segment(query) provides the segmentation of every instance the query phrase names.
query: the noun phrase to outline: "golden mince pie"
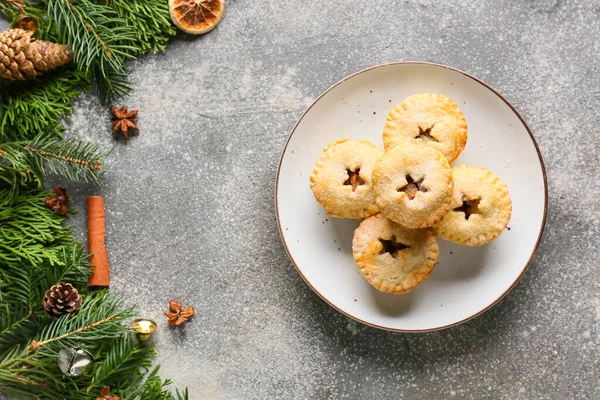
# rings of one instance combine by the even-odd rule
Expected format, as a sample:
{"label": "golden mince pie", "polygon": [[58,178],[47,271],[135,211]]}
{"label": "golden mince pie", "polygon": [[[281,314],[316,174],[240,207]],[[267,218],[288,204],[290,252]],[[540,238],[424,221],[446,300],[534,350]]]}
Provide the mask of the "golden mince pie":
{"label": "golden mince pie", "polygon": [[449,209],[452,195],[452,171],[447,159],[439,152],[421,141],[405,141],[385,153],[375,166],[372,176],[377,205],[382,214],[388,218],[408,228],[423,228],[432,226],[441,220]]}
{"label": "golden mince pie", "polygon": [[470,246],[479,246],[487,243],[499,236],[510,221],[512,209],[512,203],[507,186],[495,174],[484,168],[467,165],[459,165],[453,168],[454,188],[450,210],[441,222],[434,227],[436,234],[443,239],[460,244]]}
{"label": "golden mince pie", "polygon": [[455,161],[466,146],[467,138],[467,124],[463,113],[452,100],[442,95],[426,93],[408,97],[390,111],[383,132],[383,143],[386,151],[403,141],[410,140],[419,140],[426,143],[443,154],[451,165]]}
{"label": "golden mince pie", "polygon": [[363,277],[372,285],[380,291],[396,294],[407,293],[428,278],[437,261],[439,250],[436,239],[430,229],[410,229],[402,226],[386,218],[381,214],[377,214],[362,221],[354,233],[353,244],[353,255],[356,263]]}
{"label": "golden mince pie", "polygon": [[376,163],[384,152],[374,144],[365,140],[353,140],[345,138],[330,143],[319,156],[315,167],[310,179],[310,185],[316,199],[323,207],[329,215],[336,217],[362,219],[374,214],[378,211],[376,205],[372,186],[371,173]]}

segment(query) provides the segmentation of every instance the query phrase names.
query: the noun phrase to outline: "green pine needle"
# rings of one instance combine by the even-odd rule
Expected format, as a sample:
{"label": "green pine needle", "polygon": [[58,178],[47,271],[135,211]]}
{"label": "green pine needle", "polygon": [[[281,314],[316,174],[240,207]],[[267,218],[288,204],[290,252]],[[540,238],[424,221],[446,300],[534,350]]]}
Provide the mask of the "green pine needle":
{"label": "green pine needle", "polygon": [[[64,250],[72,246],[72,234],[69,228],[62,224],[63,218],[51,212],[44,205],[44,199],[51,193],[47,191],[33,190],[24,191],[16,196],[11,196],[8,189],[0,190],[0,199],[11,199],[0,206],[0,265],[11,265],[17,268],[26,265],[37,265],[41,264],[56,265],[64,264]],[[4,268],[0,273],[5,273]]]}
{"label": "green pine needle", "polygon": [[155,54],[166,49],[166,44],[170,38],[177,34],[177,30],[171,20],[169,12],[168,1],[160,0],[105,0],[104,4],[110,5],[121,18],[125,19],[127,24],[133,29],[135,37],[134,45],[137,49],[135,54],[140,55],[152,50]]}
{"label": "green pine needle", "polygon": [[38,354],[49,356],[56,356],[61,348],[68,347],[79,347],[89,349],[95,348],[104,338],[117,337],[127,333],[131,333],[131,329],[122,325],[123,321],[135,315],[133,308],[121,310],[122,300],[113,296],[109,296],[107,292],[94,292],[87,296],[82,303],[81,309],[77,315],[73,317],[66,315],[44,327],[40,332],[36,340],[37,345],[31,347],[29,351],[34,351]]}
{"label": "green pine needle", "polygon": [[79,70],[92,75],[97,83],[101,100],[105,103],[110,102],[116,98],[123,97],[129,93],[130,88],[125,79],[128,73],[124,65],[125,60],[133,57],[136,49],[132,44],[135,40],[135,31],[111,7],[86,0],[48,0],[47,13],[50,23],[58,33],[59,43],[68,44],[74,53],[74,61]]}
{"label": "green pine needle", "polygon": [[[104,385],[111,386],[111,393],[127,400],[136,399],[188,400],[188,391],[171,393],[168,388],[172,381],[159,379],[157,367],[147,375],[155,349],[136,345],[126,321],[134,315],[134,308],[123,308],[122,301],[106,291],[90,292],[87,287],[87,277],[90,272],[87,254],[78,242],[73,241],[73,233],[64,223],[64,218],[52,213],[43,204],[50,192],[41,190],[46,173],[55,173],[68,180],[99,183],[105,154],[96,145],[83,141],[61,139],[64,128],[62,121],[71,115],[73,101],[81,92],[95,89],[104,105],[130,93],[126,61],[149,51],[164,51],[167,41],[178,32],[171,23],[166,0],[28,0],[20,3],[27,15],[35,17],[40,25],[35,38],[69,45],[74,53],[74,63],[43,75],[36,80],[25,82],[0,81],[0,391],[19,398],[70,399],[96,399]],[[43,312],[43,298],[47,289],[59,282],[71,282],[84,298],[79,314],[53,321]],[[69,347],[86,348],[95,358],[95,365],[80,378],[66,378],[56,366],[59,350]],[[5,0],[0,0],[0,14],[13,20],[22,10]]]}
{"label": "green pine needle", "polygon": [[90,387],[100,389],[109,382],[114,391],[127,386],[130,381],[140,382],[144,374],[150,367],[152,363],[150,357],[156,355],[152,347],[142,347],[135,344],[131,335],[124,335],[105,353],[103,359],[96,361],[97,363]]}
{"label": "green pine needle", "polygon": [[8,187],[14,187],[20,184],[28,184],[33,183],[40,187],[46,173],[53,173],[62,176],[71,181],[81,181],[99,184],[102,171],[102,163],[108,154],[101,152],[98,145],[88,142],[74,139],[60,140],[54,137],[47,138],[43,134],[30,141],[19,141],[0,144],[0,188],[2,188],[2,179]]}
{"label": "green pine needle", "polygon": [[4,142],[22,140],[30,140],[41,134],[60,134],[63,129],[61,122],[62,117],[69,117],[72,111],[72,102],[81,92],[90,88],[90,82],[87,74],[70,69],[64,69],[44,76],[38,81],[16,82],[9,84],[5,84],[0,93],[0,143]]}

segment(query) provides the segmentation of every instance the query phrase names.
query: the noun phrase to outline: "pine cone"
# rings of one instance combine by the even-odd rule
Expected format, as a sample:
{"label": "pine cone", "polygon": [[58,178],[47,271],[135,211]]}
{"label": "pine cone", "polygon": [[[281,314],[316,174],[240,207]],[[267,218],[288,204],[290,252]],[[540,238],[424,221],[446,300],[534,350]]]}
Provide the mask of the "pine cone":
{"label": "pine cone", "polygon": [[59,319],[62,315],[67,314],[75,315],[81,309],[81,296],[76,289],[69,283],[62,283],[62,282],[52,286],[45,294],[44,301],[44,310],[49,317],[55,320]]}
{"label": "pine cone", "polygon": [[32,38],[32,32],[21,29],[11,29],[0,33],[0,78],[12,80],[23,80],[37,77],[39,73],[53,69],[68,63],[72,61],[73,55],[70,51],[67,46],[45,41],[38,41]]}

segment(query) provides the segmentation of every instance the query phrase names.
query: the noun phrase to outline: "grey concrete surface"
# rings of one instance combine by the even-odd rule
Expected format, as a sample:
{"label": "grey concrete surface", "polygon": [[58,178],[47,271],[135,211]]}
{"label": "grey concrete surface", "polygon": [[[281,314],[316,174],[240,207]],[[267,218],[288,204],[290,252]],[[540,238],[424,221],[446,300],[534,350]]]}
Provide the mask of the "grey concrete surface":
{"label": "grey concrete surface", "polygon": [[[111,138],[109,112],[90,95],[79,98],[67,134],[100,143],[105,150],[118,143],[107,163],[108,170],[103,187],[69,186],[80,214],[70,219],[79,237],[85,239],[85,197],[92,193],[106,197],[109,256],[112,264],[112,290],[139,307],[141,314],[159,321],[157,360],[165,377],[172,377],[178,387],[188,386],[193,399],[600,399],[599,323],[600,319],[600,179],[598,132],[600,122],[600,0],[449,1],[230,0],[225,18],[216,31],[199,38],[181,37],[174,39],[166,53],[132,62],[134,93],[123,103],[140,110],[140,134],[125,143]],[[495,87],[513,103],[530,125],[543,153],[548,173],[550,200],[546,231],[534,263],[519,284],[503,301],[475,320],[449,330],[425,334],[393,334],[364,326],[331,309],[304,283],[288,259],[276,228],[274,189],[278,159],[290,131],[307,105],[329,86],[349,74],[375,64],[404,60],[422,60],[446,64],[467,71]],[[171,298],[196,306],[197,316],[183,330],[168,329],[162,314]]]}

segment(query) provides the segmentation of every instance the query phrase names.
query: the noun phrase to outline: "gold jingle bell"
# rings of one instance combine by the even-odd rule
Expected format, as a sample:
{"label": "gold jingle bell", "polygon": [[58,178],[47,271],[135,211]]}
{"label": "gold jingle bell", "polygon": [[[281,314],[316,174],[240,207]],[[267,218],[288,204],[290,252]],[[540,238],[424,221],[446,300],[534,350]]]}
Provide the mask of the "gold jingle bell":
{"label": "gold jingle bell", "polygon": [[17,28],[26,30],[31,32],[34,33],[38,30],[39,24],[38,26],[38,21],[34,18],[33,17],[22,14],[16,18],[13,28]]}

